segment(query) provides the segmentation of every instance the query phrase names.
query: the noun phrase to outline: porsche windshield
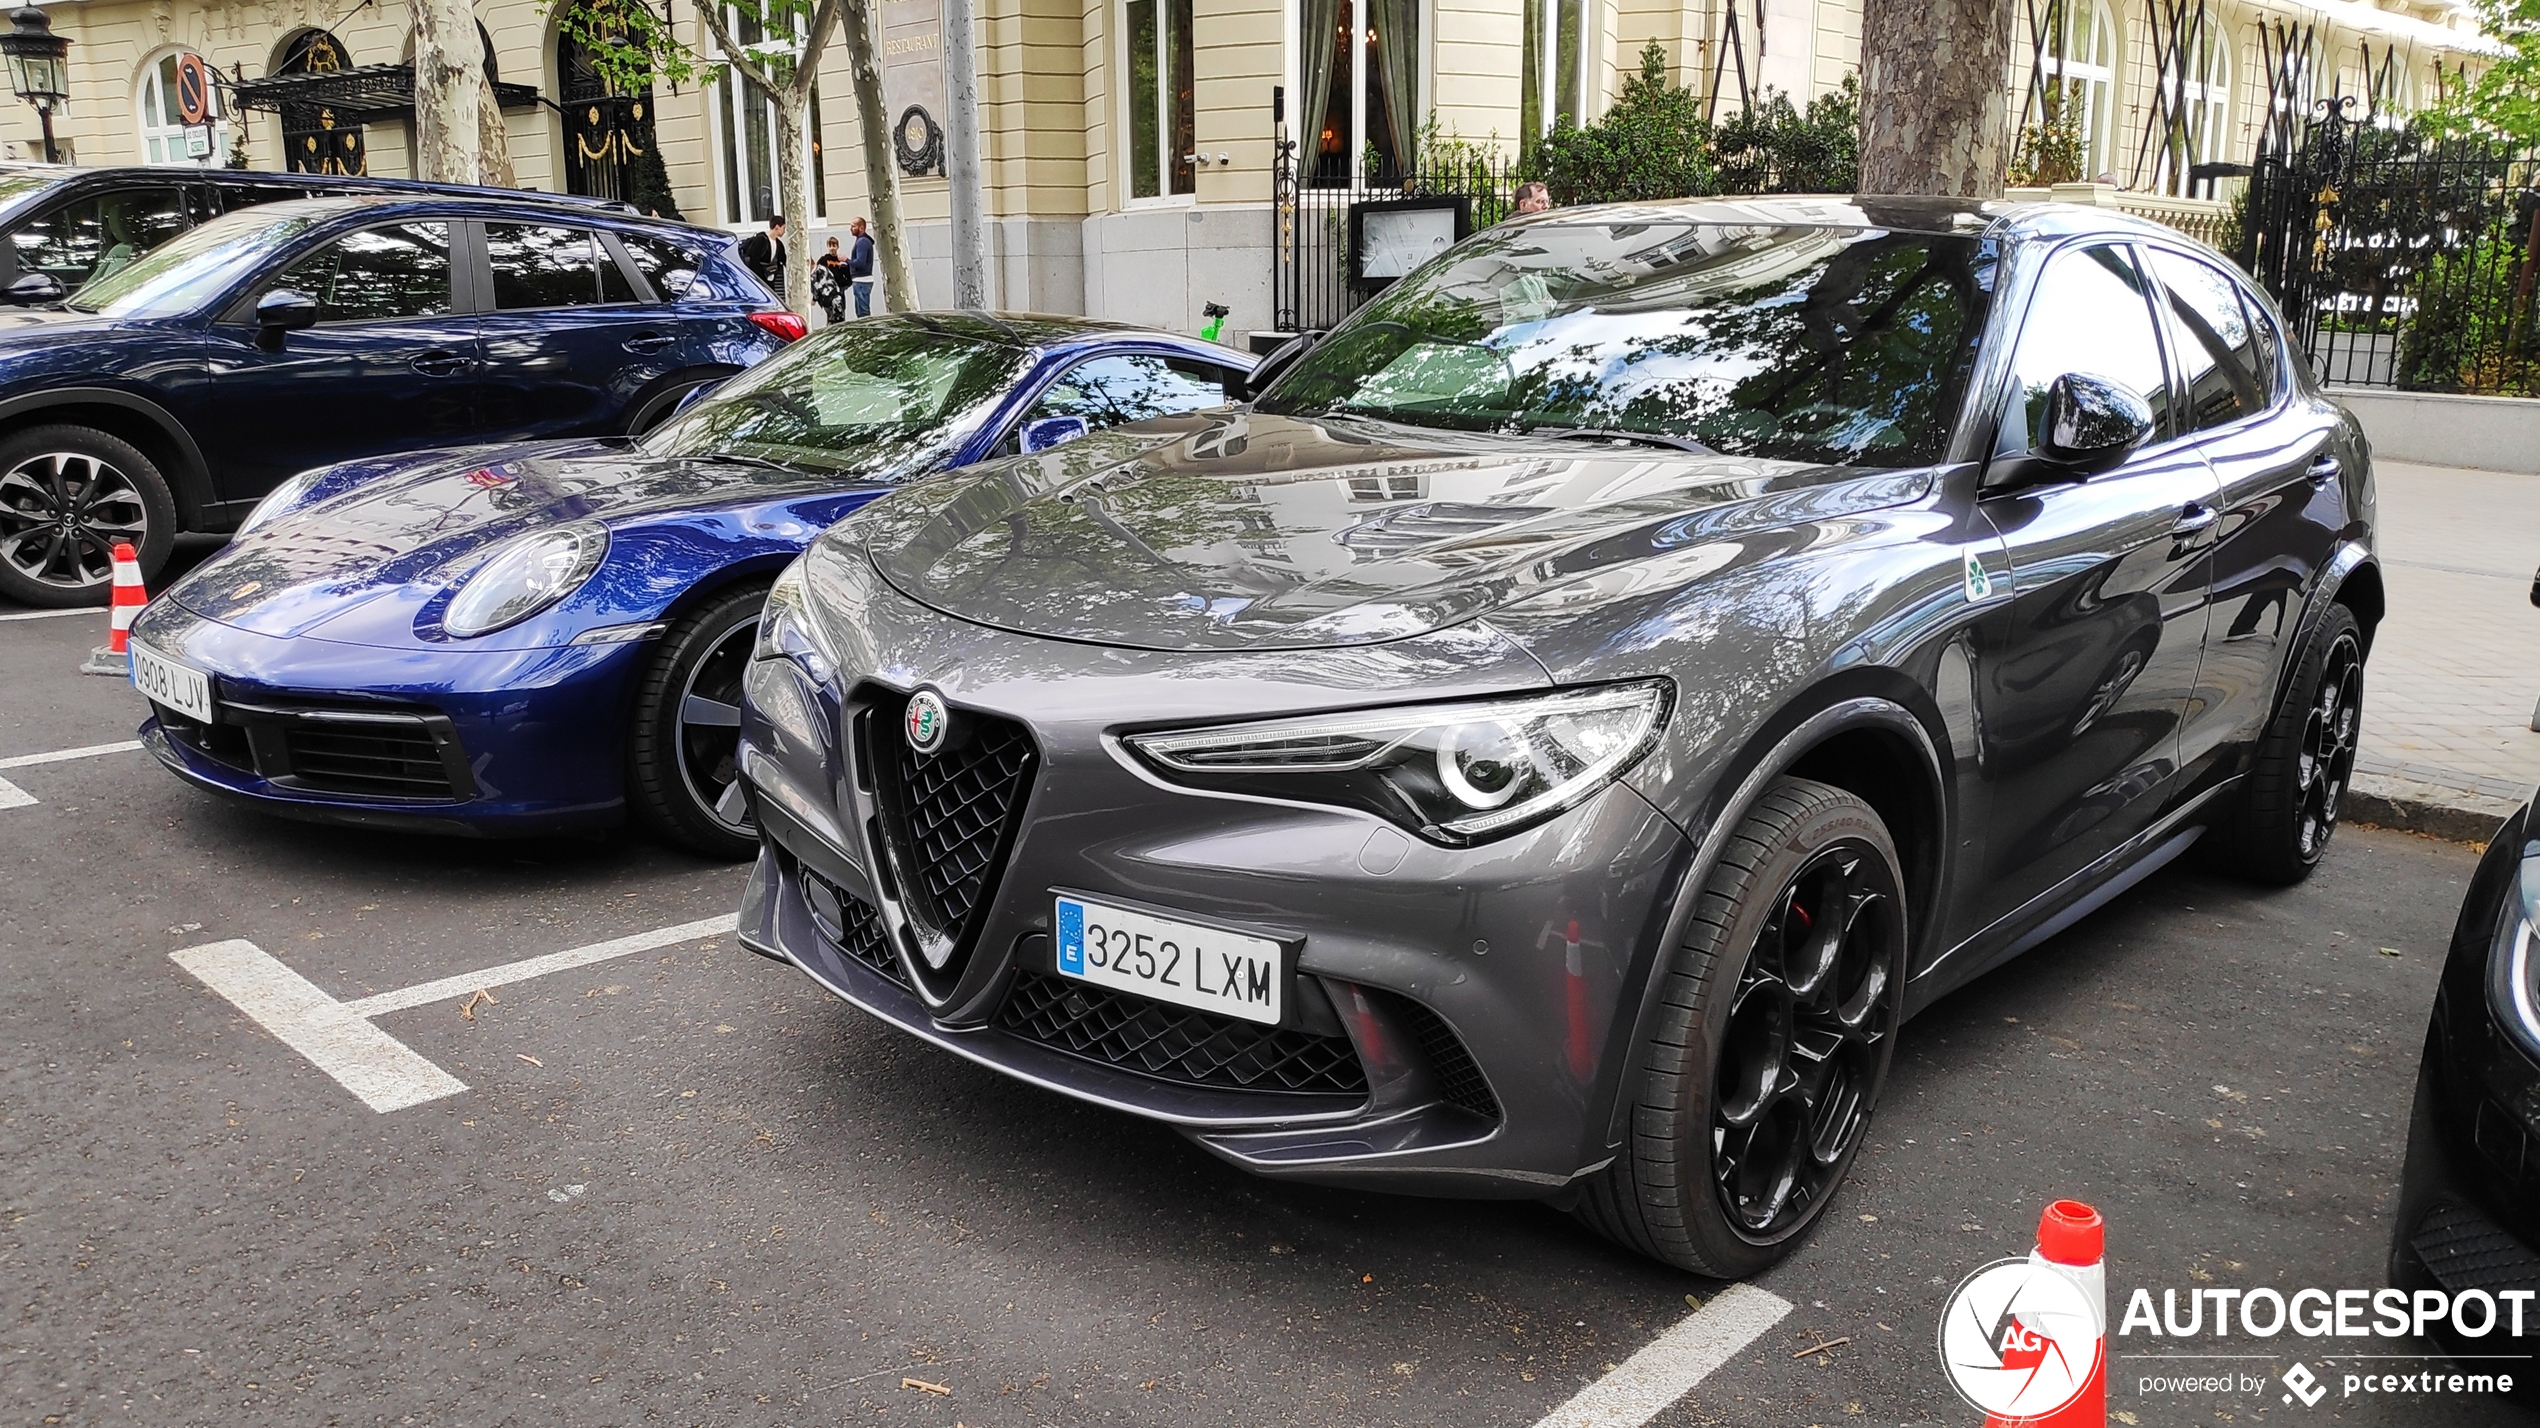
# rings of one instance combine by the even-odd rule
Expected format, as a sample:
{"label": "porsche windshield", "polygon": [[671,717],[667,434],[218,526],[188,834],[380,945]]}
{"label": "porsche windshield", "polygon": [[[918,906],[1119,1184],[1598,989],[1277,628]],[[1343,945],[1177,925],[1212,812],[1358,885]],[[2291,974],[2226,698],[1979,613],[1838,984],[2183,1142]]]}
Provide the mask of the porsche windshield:
{"label": "porsche windshield", "polygon": [[1025,349],[940,328],[916,318],[894,322],[849,324],[825,329],[730,381],[644,439],[644,448],[660,455],[757,459],[810,469],[890,477],[899,466],[956,444],[1021,373],[1031,356]]}
{"label": "porsche windshield", "polygon": [[1277,382],[1258,406],[1273,413],[1303,416],[1365,415],[1414,425],[1516,434],[1633,434],[1725,453],[1825,464],[1918,465],[1941,460],[1991,298],[1994,246],[1976,237],[1854,228],[1646,222],[1539,223],[1481,235],[1424,266],[1369,303]]}

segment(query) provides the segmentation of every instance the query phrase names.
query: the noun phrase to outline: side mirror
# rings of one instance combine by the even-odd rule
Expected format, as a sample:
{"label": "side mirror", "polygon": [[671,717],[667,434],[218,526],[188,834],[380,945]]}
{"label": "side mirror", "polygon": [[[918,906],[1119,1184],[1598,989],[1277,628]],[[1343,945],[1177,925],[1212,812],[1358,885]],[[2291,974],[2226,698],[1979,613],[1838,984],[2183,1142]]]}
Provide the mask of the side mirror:
{"label": "side mirror", "polygon": [[319,319],[319,305],[315,299],[303,293],[288,289],[274,289],[258,299],[255,308],[257,323],[261,333],[269,335],[312,327]]}
{"label": "side mirror", "polygon": [[1257,400],[1275,380],[1304,357],[1326,335],[1321,329],[1302,333],[1279,345],[1262,359],[1243,382],[1241,396],[1244,401]]}
{"label": "side mirror", "polygon": [[1020,443],[1023,453],[1035,453],[1051,449],[1087,435],[1090,429],[1084,418],[1073,416],[1060,416],[1032,420],[1023,424],[1020,433]]}
{"label": "side mirror", "polygon": [[2031,451],[1996,461],[1983,482],[1988,491],[2005,491],[2043,482],[2077,480],[2112,469],[2153,435],[2156,420],[2147,402],[2127,386],[2087,373],[2068,373],[2053,380],[2043,399],[2043,429]]}
{"label": "side mirror", "polygon": [[11,282],[0,296],[4,296],[7,303],[14,306],[39,306],[62,301],[67,292],[61,281],[48,273],[29,272]]}

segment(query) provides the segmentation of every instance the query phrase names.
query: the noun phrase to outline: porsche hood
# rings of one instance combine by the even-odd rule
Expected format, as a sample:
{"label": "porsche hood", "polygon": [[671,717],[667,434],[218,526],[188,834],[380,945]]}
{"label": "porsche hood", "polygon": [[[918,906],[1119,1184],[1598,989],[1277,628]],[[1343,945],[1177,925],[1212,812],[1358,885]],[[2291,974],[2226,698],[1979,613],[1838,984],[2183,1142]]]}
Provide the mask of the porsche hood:
{"label": "porsche hood", "polygon": [[1177,651],[1342,647],[1418,636],[1555,587],[1641,565],[1660,581],[1682,577],[1689,549],[1720,553],[1723,538],[1894,505],[1922,494],[1929,474],[1804,465],[1605,441],[1474,437],[1395,426],[1224,413],[1153,421],[1088,437],[1039,455],[974,466],[896,494],[842,523],[837,536],[861,543],[878,573],[903,595],[955,618],[1029,635],[1106,645]]}

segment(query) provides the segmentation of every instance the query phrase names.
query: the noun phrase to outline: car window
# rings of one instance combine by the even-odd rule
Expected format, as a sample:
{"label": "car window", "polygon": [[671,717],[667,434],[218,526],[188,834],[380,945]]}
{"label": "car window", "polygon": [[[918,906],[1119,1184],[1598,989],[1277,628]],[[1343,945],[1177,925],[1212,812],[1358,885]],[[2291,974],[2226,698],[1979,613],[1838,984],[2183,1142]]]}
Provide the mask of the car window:
{"label": "car window", "polygon": [[334,241],[292,264],[268,288],[300,291],[319,301],[321,323],[437,316],[452,310],[448,224],[441,222],[410,222],[363,230]]}
{"label": "car window", "polygon": [[618,238],[630,258],[664,300],[675,301],[685,295],[698,275],[699,261],[695,254],[675,243],[651,236],[621,233]]}
{"label": "car window", "polygon": [[546,225],[487,223],[485,231],[496,308],[508,310],[592,305],[600,300],[595,260],[596,245],[589,231]]}
{"label": "car window", "polygon": [[2175,352],[2188,399],[2182,425],[2191,430],[2212,429],[2260,412],[2268,405],[2269,390],[2258,351],[2258,334],[2250,322],[2237,284],[2213,265],[2157,248],[2148,254],[2148,264],[2166,292]]}
{"label": "car window", "polygon": [[1236,398],[1229,393],[1230,371],[1212,364],[1148,353],[1091,358],[1074,365],[1054,380],[1018,420],[1001,447],[1008,454],[1019,452],[1021,427],[1033,421],[1055,417],[1082,418],[1089,432],[1153,417],[1225,405]]}
{"label": "car window", "polygon": [[1022,349],[907,323],[858,323],[825,328],[732,379],[643,438],[644,448],[656,455],[774,461],[804,469],[896,479],[947,456],[1010,389],[1030,360]]}
{"label": "car window", "polygon": [[129,189],[71,199],[19,225],[11,234],[21,272],[41,271],[55,277],[69,290],[112,275],[192,225],[181,189],[171,186]]}
{"label": "car window", "polygon": [[2154,412],[2156,429],[2166,429],[2167,379],[2144,280],[2124,246],[2109,245],[2060,254],[2051,260],[2030,303],[2013,359],[2013,386],[1996,449],[2003,455],[2033,449],[2044,435],[2046,393],[2056,378],[2073,373],[2093,375],[2120,384],[2142,397]]}
{"label": "car window", "polygon": [[2252,351],[2256,359],[2260,391],[2271,404],[2277,390],[2283,363],[2283,340],[2279,329],[2261,301],[2248,288],[2234,283],[2250,322],[2253,336]]}
{"label": "car window", "polygon": [[609,244],[604,240],[597,243],[596,259],[601,279],[601,301],[605,304],[636,303],[643,300],[616,257],[612,253]]}

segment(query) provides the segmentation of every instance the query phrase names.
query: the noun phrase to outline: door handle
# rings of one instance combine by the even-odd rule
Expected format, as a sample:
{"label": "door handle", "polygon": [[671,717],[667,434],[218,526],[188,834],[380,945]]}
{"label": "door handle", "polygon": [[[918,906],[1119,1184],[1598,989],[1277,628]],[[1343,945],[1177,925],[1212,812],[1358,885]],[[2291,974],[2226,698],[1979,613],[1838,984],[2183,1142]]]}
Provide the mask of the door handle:
{"label": "door handle", "polygon": [[2342,474],[2342,463],[2334,453],[2322,452],[2311,461],[2306,472],[2307,479],[2315,487],[2325,486]]}
{"label": "door handle", "polygon": [[2219,520],[2219,513],[2203,503],[2190,503],[2184,508],[2171,527],[2170,534],[2174,537],[2185,537],[2199,534],[2215,526]]}
{"label": "door handle", "polygon": [[651,353],[669,346],[673,341],[672,337],[649,331],[637,333],[623,344],[625,350],[636,353]]}
{"label": "door handle", "polygon": [[435,376],[452,375],[462,372],[473,365],[471,360],[457,353],[444,350],[432,350],[419,355],[412,359],[410,366],[418,373]]}

